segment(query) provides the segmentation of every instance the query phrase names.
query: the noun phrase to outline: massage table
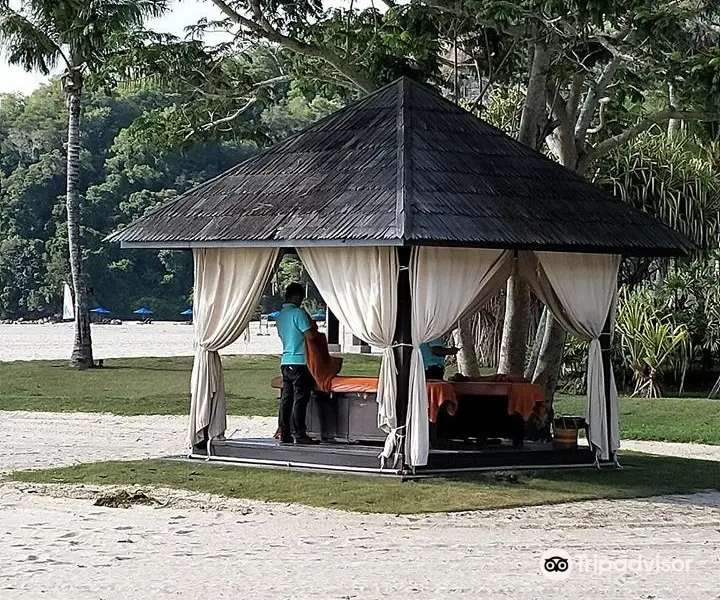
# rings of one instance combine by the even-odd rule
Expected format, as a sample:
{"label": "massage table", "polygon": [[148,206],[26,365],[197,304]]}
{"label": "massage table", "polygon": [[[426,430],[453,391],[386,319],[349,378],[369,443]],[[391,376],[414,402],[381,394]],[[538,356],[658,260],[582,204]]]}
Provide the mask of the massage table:
{"label": "massage table", "polygon": [[[467,440],[472,438],[481,443],[492,436],[512,439],[515,445],[523,444],[525,423],[532,413],[544,408],[543,388],[525,382],[495,381],[488,378],[483,381],[467,381],[459,382],[431,380],[427,382],[428,398],[428,411],[431,439],[434,443],[451,440]],[[330,392],[317,391],[312,395],[307,414],[307,428],[310,435],[333,441],[354,443],[365,442],[384,442],[386,434],[377,427],[377,377],[347,377],[339,376],[332,379]],[[282,389],[282,377],[276,377],[271,384],[273,388]]]}

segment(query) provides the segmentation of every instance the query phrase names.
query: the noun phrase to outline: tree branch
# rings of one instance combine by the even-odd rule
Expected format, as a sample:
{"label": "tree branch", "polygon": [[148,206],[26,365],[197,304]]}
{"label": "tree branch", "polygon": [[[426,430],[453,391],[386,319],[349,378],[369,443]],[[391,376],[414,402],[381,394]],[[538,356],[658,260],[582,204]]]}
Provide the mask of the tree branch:
{"label": "tree branch", "polygon": [[583,148],[586,134],[599,103],[612,81],[622,61],[620,56],[614,55],[612,59],[606,64],[597,81],[588,90],[574,128],[574,135],[579,148]]}
{"label": "tree branch", "polygon": [[577,113],[582,92],[582,90],[586,75],[583,71],[579,71],[574,74],[570,91],[567,102],[567,109],[569,118],[573,120],[577,119]]}
{"label": "tree branch", "polygon": [[204,124],[197,129],[193,129],[186,134],[183,141],[187,141],[197,133],[210,130],[219,125],[231,122],[240,117],[250,109],[258,102],[258,98],[251,98],[245,105],[229,115],[225,117],[214,120]]}
{"label": "tree branch", "polygon": [[211,0],[228,18],[246,28],[253,33],[297,53],[323,60],[332,66],[359,89],[368,93],[373,91],[378,87],[357,70],[346,60],[327,49],[301,42],[285,35],[276,30],[268,20],[263,16],[257,3],[251,3],[255,15],[259,22],[254,21],[242,15],[231,7],[223,0]]}
{"label": "tree branch", "polygon": [[541,134],[546,117],[546,87],[550,56],[549,48],[543,41],[537,41],[531,50],[529,75],[525,101],[523,108],[517,140],[536,150],[542,141]]}
{"label": "tree branch", "polygon": [[669,109],[649,115],[635,125],[616,135],[598,144],[587,152],[581,161],[588,166],[603,156],[614,150],[623,144],[628,143],[644,132],[659,124],[665,123],[671,119],[675,119],[693,121],[720,121],[720,113],[710,113],[695,111],[680,111]]}

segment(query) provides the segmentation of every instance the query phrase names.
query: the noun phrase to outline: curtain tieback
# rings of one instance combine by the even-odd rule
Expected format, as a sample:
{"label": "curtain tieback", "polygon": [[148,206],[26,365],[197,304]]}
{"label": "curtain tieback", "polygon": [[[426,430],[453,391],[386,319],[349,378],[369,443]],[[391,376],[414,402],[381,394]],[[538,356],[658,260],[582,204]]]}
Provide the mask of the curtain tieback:
{"label": "curtain tieback", "polygon": [[389,348],[408,347],[412,348],[415,346],[411,343],[397,343],[397,342],[390,345]]}
{"label": "curtain tieback", "polygon": [[383,450],[379,455],[380,461],[380,466],[381,470],[385,468],[385,460],[394,455],[393,464],[393,468],[396,468],[401,455],[402,441],[404,434],[405,424],[391,429],[386,438]]}

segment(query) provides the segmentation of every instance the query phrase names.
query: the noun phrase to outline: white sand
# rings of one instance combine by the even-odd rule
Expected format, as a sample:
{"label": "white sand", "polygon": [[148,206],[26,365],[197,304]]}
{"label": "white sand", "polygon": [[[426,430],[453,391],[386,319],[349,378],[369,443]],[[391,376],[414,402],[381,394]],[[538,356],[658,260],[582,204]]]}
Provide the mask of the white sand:
{"label": "white sand", "polygon": [[[121,325],[92,325],[93,350],[95,359],[130,357],[155,357],[188,356],[193,354],[193,327],[187,323],[177,322],[156,322],[149,324],[140,324],[136,322],[128,322]],[[68,359],[72,350],[73,338],[73,323],[68,323],[38,325],[26,324],[0,325],[0,361]],[[274,327],[269,327],[269,335],[260,335],[260,324],[254,321],[250,326],[250,334],[247,342],[242,338],[223,350],[220,354],[281,354],[281,344]]]}
{"label": "white sand", "polygon": [[[98,489],[8,484],[0,486],[0,599],[168,598],[315,599],[528,598],[720,599],[720,493],[631,501],[599,501],[555,506],[459,514],[403,517],[352,514],[294,506],[219,499],[201,495],[152,490],[168,507],[101,508],[91,505]],[[0,470],[115,458],[132,458],[182,451],[185,417],[120,417],[102,415],[0,412],[7,443]],[[548,547],[563,548],[576,557],[626,559],[691,559],[690,572],[574,573],[563,583],[550,582],[540,574],[540,556]],[[230,430],[240,427],[245,435],[265,434],[274,428],[274,419],[231,419]],[[659,453],[668,448],[661,443],[645,448]],[[720,447],[709,453],[719,461]],[[684,451],[691,456],[697,449],[689,445]]]}
{"label": "white sand", "polygon": [[[92,334],[94,358],[99,359],[134,357],[156,357],[189,356],[193,355],[193,328],[188,322],[154,322],[150,324],[141,324],[137,322],[127,322],[120,325],[92,325]],[[68,359],[71,353],[74,335],[72,322],[55,324],[24,324],[0,325],[0,362],[19,360],[59,360]],[[249,326],[249,335],[243,336],[234,343],[220,351],[222,355],[237,354],[281,354],[281,343],[274,325],[260,327],[260,323],[252,322]],[[352,335],[342,327],[340,333],[344,348],[352,352]]]}
{"label": "white sand", "polygon": [[[0,458],[0,473],[18,469],[37,468],[72,465],[83,462],[145,458],[172,455],[181,455],[185,453],[184,442],[187,430],[187,416],[121,416],[93,413],[54,413],[7,411],[0,411],[0,419],[8,443],[7,454]],[[276,429],[277,419],[264,417],[228,417],[228,436],[238,429],[234,437],[270,437]]]}
{"label": "white sand", "polygon": [[[677,457],[703,460],[720,461],[720,446],[716,445],[661,442],[633,440],[621,440],[621,446],[623,450]],[[720,479],[720,470],[717,477]]]}

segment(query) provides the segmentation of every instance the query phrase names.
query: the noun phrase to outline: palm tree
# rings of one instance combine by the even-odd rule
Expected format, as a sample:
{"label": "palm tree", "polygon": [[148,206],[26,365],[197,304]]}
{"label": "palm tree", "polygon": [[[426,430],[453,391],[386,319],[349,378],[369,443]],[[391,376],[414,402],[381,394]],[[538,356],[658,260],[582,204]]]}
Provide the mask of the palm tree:
{"label": "palm tree", "polygon": [[122,50],[120,40],[129,32],[140,29],[146,17],[159,16],[166,8],[166,0],[20,0],[11,4],[10,0],[0,0],[0,49],[4,50],[9,63],[47,75],[59,67],[62,71],[62,85],[68,102],[67,183],[66,201],[69,255],[75,306],[75,336],[70,365],[77,368],[87,368],[93,365],[87,286],[81,240],[81,214],[79,180],[81,97],[87,77],[91,75],[102,76],[107,57]]}

